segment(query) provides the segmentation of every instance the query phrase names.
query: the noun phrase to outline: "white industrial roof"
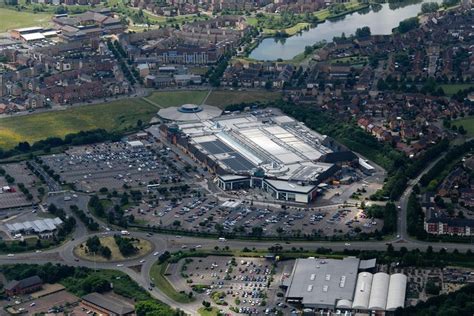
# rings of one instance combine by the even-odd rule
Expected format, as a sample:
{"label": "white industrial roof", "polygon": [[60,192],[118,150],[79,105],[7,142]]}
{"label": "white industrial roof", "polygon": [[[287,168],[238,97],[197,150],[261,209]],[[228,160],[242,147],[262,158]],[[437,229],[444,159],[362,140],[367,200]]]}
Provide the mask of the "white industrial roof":
{"label": "white industrial roof", "polygon": [[337,301],[344,300],[351,300],[352,298],[357,275],[357,271],[359,264],[359,258],[347,257],[342,260],[309,258],[305,259],[297,259],[288,283],[288,288],[286,294],[287,299],[297,298],[301,299],[303,305],[308,306],[325,306],[323,307],[335,306]]}
{"label": "white industrial roof", "polygon": [[388,311],[393,311],[400,307],[403,308],[406,294],[407,276],[403,274],[399,273],[398,274],[394,274],[390,276],[390,281],[387,300],[386,309]]}
{"label": "white industrial roof", "polygon": [[[256,116],[248,114],[240,115],[225,115],[213,119],[189,122],[178,123],[179,128],[185,135],[189,136],[190,141],[198,146],[199,150],[210,156],[225,169],[230,172],[250,172],[257,167],[263,168],[266,176],[270,178],[298,182],[318,181],[320,176],[331,169],[333,164],[316,162],[323,155],[332,152],[329,148],[324,146],[323,143],[326,137],[312,131],[302,124],[287,116],[276,116],[272,122],[261,121]],[[236,159],[249,161],[251,167],[246,164],[245,168],[237,169],[224,161],[231,158],[230,150],[239,154]],[[221,142],[227,147],[225,151],[213,153],[206,149],[206,142],[217,141],[217,144],[207,146],[222,148]],[[159,111],[161,115],[167,108]],[[196,116],[203,112],[191,114]]]}
{"label": "white industrial roof", "polygon": [[6,224],[7,229],[11,232],[28,231],[33,231],[37,233],[41,233],[47,231],[51,231],[55,230],[58,225],[62,224],[62,219],[55,217],[57,218],[48,218],[39,220],[31,221],[20,222],[18,223]]}
{"label": "white industrial roof", "polygon": [[385,310],[386,306],[389,287],[390,277],[387,273],[379,272],[374,275],[373,277],[371,293],[370,292],[369,307],[368,305],[369,310]]}
{"label": "white industrial roof", "polygon": [[306,194],[312,191],[316,186],[312,185],[305,185],[305,186],[294,183],[286,182],[288,181],[278,180],[266,179],[266,182],[279,191],[288,191],[297,193]]}
{"label": "white industrial roof", "polygon": [[359,163],[360,165],[368,170],[373,170],[376,169],[372,166],[365,160],[361,158],[359,158]]}
{"label": "white industrial roof", "polygon": [[352,307],[352,301],[346,299],[342,299],[337,302],[336,308],[347,309],[351,309]]}
{"label": "white industrial roof", "polygon": [[25,34],[21,34],[21,37],[26,41],[31,41],[36,40],[45,39],[45,36],[43,34],[39,33],[29,33]]}
{"label": "white industrial roof", "polygon": [[367,310],[368,308],[370,295],[371,291],[373,275],[368,272],[361,272],[358,276],[352,308],[355,309]]}
{"label": "white industrial roof", "polygon": [[39,31],[43,30],[43,27],[27,27],[23,28],[20,28],[12,30],[17,32],[21,33],[24,32]]}
{"label": "white industrial roof", "polygon": [[144,146],[143,142],[142,142],[138,140],[133,140],[135,141],[128,141],[127,143],[132,147],[139,147]]}

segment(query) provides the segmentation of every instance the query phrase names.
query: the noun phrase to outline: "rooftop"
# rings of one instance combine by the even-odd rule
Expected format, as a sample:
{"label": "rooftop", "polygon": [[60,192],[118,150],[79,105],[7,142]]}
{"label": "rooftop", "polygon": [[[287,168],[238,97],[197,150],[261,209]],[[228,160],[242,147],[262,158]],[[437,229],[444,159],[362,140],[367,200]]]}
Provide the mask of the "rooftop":
{"label": "rooftop", "polygon": [[352,301],[355,288],[360,259],[353,257],[347,257],[342,260],[309,258],[305,259],[297,259],[288,283],[288,288],[286,294],[287,298],[301,299],[302,303],[306,306],[334,306],[338,300],[345,300]]}
{"label": "rooftop", "polygon": [[120,301],[104,295],[97,293],[91,293],[81,298],[87,302],[109,311],[117,315],[126,315],[132,313],[134,310],[134,308],[128,305],[124,304]]}

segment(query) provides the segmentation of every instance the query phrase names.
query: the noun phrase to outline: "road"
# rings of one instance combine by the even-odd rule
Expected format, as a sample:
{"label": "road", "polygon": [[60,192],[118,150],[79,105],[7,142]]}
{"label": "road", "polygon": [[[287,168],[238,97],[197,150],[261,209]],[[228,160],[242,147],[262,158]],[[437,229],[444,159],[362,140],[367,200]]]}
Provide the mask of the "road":
{"label": "road", "polygon": [[[94,262],[76,257],[74,253],[75,248],[89,237],[95,235],[103,235],[120,234],[120,231],[101,232],[93,234],[89,233],[83,223],[77,218],[77,226],[72,239],[56,248],[37,253],[29,253],[15,254],[12,258],[5,255],[0,255],[0,264],[31,263],[43,264],[48,262],[65,264],[73,266],[83,266],[95,269],[112,269],[121,271],[127,274],[145,289],[149,289],[150,279],[150,271],[157,258],[153,253],[166,251],[173,252],[178,251],[184,248],[190,249],[200,245],[203,250],[213,250],[215,246],[222,247],[227,246],[232,250],[241,250],[245,247],[254,247],[258,250],[266,251],[278,242],[286,251],[294,247],[298,248],[302,247],[306,250],[315,250],[320,247],[329,248],[339,252],[345,249],[362,250],[371,250],[384,251],[387,247],[387,243],[391,243],[396,250],[405,247],[409,250],[416,249],[424,250],[431,245],[435,251],[446,249],[450,251],[456,249],[462,252],[474,249],[473,244],[449,243],[430,243],[416,240],[409,237],[406,230],[407,226],[406,216],[408,199],[415,185],[423,175],[431,169],[445,155],[443,154],[425,168],[418,177],[410,181],[408,186],[397,205],[401,206],[400,215],[398,219],[398,237],[388,241],[361,241],[351,242],[349,246],[344,242],[331,242],[327,241],[317,242],[300,241],[294,242],[261,241],[229,240],[222,242],[214,238],[181,237],[162,234],[155,234],[151,236],[143,232],[131,232],[131,236],[148,240],[153,244],[153,250],[149,254],[135,259],[120,262],[120,266],[115,262]],[[199,302],[185,304],[177,303],[155,288],[148,290],[152,296],[173,307],[178,308],[191,315],[197,315],[196,311],[200,306]],[[71,201],[64,201],[64,195],[53,195],[48,197],[48,202],[60,205],[68,212],[71,204],[77,205],[80,209],[87,210],[88,195],[76,193],[77,197],[73,197]],[[130,267],[142,265],[141,271],[137,272]],[[106,224],[96,219],[103,228]],[[55,187],[53,179],[52,184],[48,182],[48,186]],[[36,166],[41,171],[45,172],[40,166]],[[146,260],[142,264],[140,260]]]}
{"label": "road", "polygon": [[33,160],[32,159],[31,164],[31,165],[37,172],[43,176],[45,182],[48,187],[48,191],[51,192],[55,192],[60,191],[62,190],[61,185],[54,180],[38,163]]}

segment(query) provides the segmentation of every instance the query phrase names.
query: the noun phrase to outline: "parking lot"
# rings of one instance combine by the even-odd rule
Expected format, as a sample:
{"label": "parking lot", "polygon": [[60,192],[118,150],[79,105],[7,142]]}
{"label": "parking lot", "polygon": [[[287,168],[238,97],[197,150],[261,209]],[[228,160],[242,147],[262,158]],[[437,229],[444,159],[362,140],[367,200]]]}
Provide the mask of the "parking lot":
{"label": "parking lot", "polygon": [[[38,199],[38,187],[40,187],[40,182],[32,172],[27,168],[25,163],[12,163],[1,165],[0,167],[5,170],[5,176],[0,176],[0,209],[7,209],[25,207],[37,203]],[[26,190],[32,195],[30,201],[27,197],[20,189],[18,185],[19,183],[23,184]],[[6,176],[9,175],[14,179],[14,183],[8,183]],[[6,187],[10,187],[9,191]]]}
{"label": "parking lot", "polygon": [[210,256],[203,258],[187,258],[169,266],[167,271],[169,280],[178,291],[183,290],[187,292],[193,290],[194,294],[203,300],[211,301],[221,309],[229,311],[232,306],[234,313],[261,315],[276,309],[289,313],[289,307],[283,302],[282,291],[278,288],[284,271],[291,271],[292,261],[287,261],[276,264],[272,261],[261,258],[255,258]]}
{"label": "parking lot", "polygon": [[79,301],[78,297],[68,292],[63,290],[56,293],[53,293],[37,299],[29,300],[23,303],[13,305],[12,310],[22,313],[26,313],[26,315],[36,315],[42,313],[52,313],[61,312],[69,309],[71,304],[75,303]]}
{"label": "parking lot", "polygon": [[134,188],[145,187],[150,184],[170,183],[179,181],[182,176],[184,168],[178,168],[175,161],[167,155],[167,150],[156,147],[132,146],[125,142],[118,142],[76,147],[62,154],[46,156],[42,158],[45,164],[59,174],[63,182],[74,184],[77,190],[88,192],[95,192],[104,187],[118,190],[127,187]]}
{"label": "parking lot", "polygon": [[383,221],[368,218],[362,210],[356,207],[327,206],[310,208],[300,207],[279,207],[253,204],[239,200],[231,200],[225,201],[219,200],[212,196],[203,197],[187,198],[173,202],[166,200],[160,201],[158,206],[144,205],[130,209],[136,219],[158,227],[201,232],[219,232],[230,233],[234,232],[242,235],[256,233],[253,227],[262,227],[261,235],[300,236],[307,234],[312,234],[320,236],[348,235],[353,236],[360,232],[372,232],[383,227]]}

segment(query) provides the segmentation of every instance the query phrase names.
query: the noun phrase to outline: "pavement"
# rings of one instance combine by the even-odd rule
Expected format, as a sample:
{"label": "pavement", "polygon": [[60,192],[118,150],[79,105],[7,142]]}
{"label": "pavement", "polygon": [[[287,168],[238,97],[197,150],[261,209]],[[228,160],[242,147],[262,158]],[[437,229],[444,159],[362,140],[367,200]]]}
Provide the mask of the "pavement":
{"label": "pavement", "polygon": [[[83,266],[95,269],[112,269],[121,271],[127,274],[145,289],[149,289],[151,268],[158,258],[153,255],[155,251],[161,253],[165,251],[173,252],[181,250],[185,246],[189,249],[201,244],[202,250],[213,250],[215,246],[227,246],[232,250],[240,250],[246,247],[254,247],[258,250],[267,251],[269,247],[274,246],[278,243],[285,250],[302,247],[306,250],[315,250],[320,247],[329,248],[338,252],[348,249],[359,250],[370,250],[385,251],[389,242],[396,250],[405,246],[408,250],[417,249],[424,250],[431,245],[436,252],[442,249],[449,251],[456,249],[461,252],[474,249],[474,244],[448,243],[433,243],[420,241],[410,238],[406,231],[407,226],[406,211],[408,200],[414,186],[424,174],[445,155],[441,155],[436,160],[429,164],[419,176],[411,181],[397,204],[401,207],[399,217],[397,237],[390,240],[374,241],[336,242],[324,241],[320,242],[308,241],[287,242],[277,241],[258,241],[234,240],[220,241],[216,238],[183,237],[160,234],[149,236],[144,232],[130,232],[131,236],[148,240],[153,244],[154,251],[144,256],[130,260],[121,261],[119,267],[117,262],[96,262],[75,257],[74,248],[85,241],[89,237],[95,235],[105,235],[120,234],[120,231],[101,232],[93,234],[89,233],[83,223],[77,218],[77,226],[70,240],[56,248],[37,253],[37,252],[16,254],[12,257],[5,255],[0,255],[0,264],[31,263],[44,264],[49,262],[58,263],[74,266]],[[48,197],[48,202],[63,206],[66,211],[70,213],[69,204],[76,204],[80,209],[87,210],[88,195],[78,193],[71,201],[64,201],[64,194],[52,195]],[[196,315],[200,302],[185,304],[177,303],[155,288],[151,290],[148,290],[152,296],[173,307],[178,308],[191,315]],[[130,267],[142,265],[141,271],[137,272]],[[103,227],[107,227],[103,221],[95,219]],[[56,187],[54,183],[47,183],[52,188]],[[144,259],[144,264],[139,262]]]}

